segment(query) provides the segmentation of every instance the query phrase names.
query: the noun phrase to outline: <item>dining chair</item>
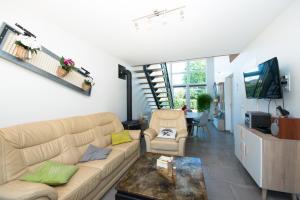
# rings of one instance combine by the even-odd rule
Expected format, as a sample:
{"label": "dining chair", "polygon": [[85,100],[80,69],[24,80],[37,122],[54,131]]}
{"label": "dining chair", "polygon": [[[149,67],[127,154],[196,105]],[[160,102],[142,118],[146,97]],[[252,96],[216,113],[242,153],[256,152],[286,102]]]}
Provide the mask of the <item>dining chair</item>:
{"label": "dining chair", "polygon": [[208,111],[204,111],[200,116],[198,119],[194,119],[192,125],[192,136],[193,134],[195,125],[197,127],[196,132],[196,136],[198,133],[198,131],[199,127],[203,129],[203,131],[204,133],[206,128],[207,131],[209,135],[210,133],[210,132],[207,125],[208,123],[209,117],[209,113]]}

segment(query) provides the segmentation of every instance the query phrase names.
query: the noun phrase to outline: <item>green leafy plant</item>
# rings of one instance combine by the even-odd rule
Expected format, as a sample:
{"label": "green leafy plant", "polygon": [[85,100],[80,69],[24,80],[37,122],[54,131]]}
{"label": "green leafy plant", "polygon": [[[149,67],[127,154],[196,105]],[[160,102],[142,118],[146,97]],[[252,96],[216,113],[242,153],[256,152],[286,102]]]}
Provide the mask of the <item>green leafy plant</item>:
{"label": "green leafy plant", "polygon": [[36,38],[20,34],[19,34],[16,39],[15,44],[24,48],[32,53],[38,54],[37,53],[41,48],[41,46],[36,39]]}
{"label": "green leafy plant", "polygon": [[94,82],[92,77],[89,77],[84,80],[84,84],[91,86],[95,85],[95,82]]}
{"label": "green leafy plant", "polygon": [[205,93],[203,93],[197,96],[197,110],[200,112],[207,110],[209,110],[211,102],[212,102],[212,98],[209,94]]}
{"label": "green leafy plant", "polygon": [[60,58],[60,62],[61,68],[62,68],[68,72],[72,70],[73,68],[74,70],[75,65],[74,61],[70,59],[66,59],[63,57]]}
{"label": "green leafy plant", "polygon": [[24,48],[32,53],[38,54],[37,53],[37,51],[41,49],[33,49],[29,47],[24,45],[24,44],[21,43],[21,41],[16,41],[15,44],[20,46]]}

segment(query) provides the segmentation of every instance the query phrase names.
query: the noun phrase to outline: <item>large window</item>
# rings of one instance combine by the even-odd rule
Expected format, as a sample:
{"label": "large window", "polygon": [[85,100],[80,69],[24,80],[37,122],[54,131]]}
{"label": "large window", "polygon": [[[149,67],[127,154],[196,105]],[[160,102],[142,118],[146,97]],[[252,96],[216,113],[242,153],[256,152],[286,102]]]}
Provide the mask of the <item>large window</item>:
{"label": "large window", "polygon": [[170,75],[171,85],[173,86],[174,100],[174,104],[175,108],[180,109],[183,105],[187,105],[191,109],[196,111],[197,107],[196,99],[199,94],[206,92],[206,65],[207,67],[206,59],[202,59],[200,60],[194,60],[168,63],[168,66]]}

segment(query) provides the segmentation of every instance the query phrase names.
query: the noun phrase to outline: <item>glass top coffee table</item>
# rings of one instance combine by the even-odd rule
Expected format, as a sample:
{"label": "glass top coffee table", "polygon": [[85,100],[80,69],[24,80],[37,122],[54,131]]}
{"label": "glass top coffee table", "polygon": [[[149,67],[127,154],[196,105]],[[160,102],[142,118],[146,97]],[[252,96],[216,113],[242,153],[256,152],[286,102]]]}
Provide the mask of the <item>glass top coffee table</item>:
{"label": "glass top coffee table", "polygon": [[147,200],[153,199],[170,200],[207,200],[207,194],[200,158],[188,157],[180,157],[174,156],[174,165],[176,168],[173,173],[176,174],[173,179],[168,179],[159,172],[156,167],[156,161],[161,155],[159,154],[147,153],[140,157],[128,170],[121,179],[116,188],[117,192],[116,196],[116,200],[136,200],[140,199]]}

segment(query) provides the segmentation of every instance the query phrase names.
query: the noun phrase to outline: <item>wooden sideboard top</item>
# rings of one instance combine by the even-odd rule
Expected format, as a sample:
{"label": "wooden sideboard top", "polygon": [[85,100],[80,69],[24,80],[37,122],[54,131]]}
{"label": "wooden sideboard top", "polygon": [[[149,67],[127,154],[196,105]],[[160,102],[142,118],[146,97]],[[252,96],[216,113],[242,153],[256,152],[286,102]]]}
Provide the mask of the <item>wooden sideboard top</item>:
{"label": "wooden sideboard top", "polygon": [[271,134],[266,134],[255,129],[249,128],[245,125],[244,124],[240,124],[238,125],[248,130],[259,137],[260,137],[265,140],[271,140],[280,141],[293,142],[300,143],[300,140],[295,140],[281,139],[276,137]]}

